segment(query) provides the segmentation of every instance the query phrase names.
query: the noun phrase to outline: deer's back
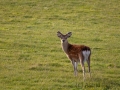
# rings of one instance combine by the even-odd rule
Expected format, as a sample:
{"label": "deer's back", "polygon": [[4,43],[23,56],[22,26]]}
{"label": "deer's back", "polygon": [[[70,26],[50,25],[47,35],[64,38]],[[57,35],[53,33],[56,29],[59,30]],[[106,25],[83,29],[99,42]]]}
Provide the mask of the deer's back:
{"label": "deer's back", "polygon": [[68,49],[67,53],[68,51],[68,57],[75,60],[79,60],[79,56],[80,54],[82,58],[83,54],[83,51],[91,51],[89,47],[84,45],[73,45],[69,44]]}

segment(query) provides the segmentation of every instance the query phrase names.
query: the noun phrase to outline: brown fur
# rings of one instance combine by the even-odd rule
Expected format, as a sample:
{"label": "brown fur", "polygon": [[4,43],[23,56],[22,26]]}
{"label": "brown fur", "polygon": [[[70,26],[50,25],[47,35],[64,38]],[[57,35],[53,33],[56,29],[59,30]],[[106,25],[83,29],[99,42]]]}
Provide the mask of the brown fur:
{"label": "brown fur", "polygon": [[67,53],[68,57],[73,60],[74,59],[76,61],[80,60],[79,59],[79,55],[77,54],[81,53],[82,56],[82,51],[88,50],[91,51],[90,48],[84,45],[76,45],[68,44],[68,48]]}

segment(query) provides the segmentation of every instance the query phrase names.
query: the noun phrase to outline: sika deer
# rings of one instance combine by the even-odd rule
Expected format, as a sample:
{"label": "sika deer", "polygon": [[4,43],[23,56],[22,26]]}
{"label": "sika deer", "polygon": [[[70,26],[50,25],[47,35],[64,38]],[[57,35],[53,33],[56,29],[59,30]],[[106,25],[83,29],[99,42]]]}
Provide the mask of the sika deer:
{"label": "sika deer", "polygon": [[[57,35],[61,40],[61,43],[63,51],[65,52],[67,56],[71,61],[74,68],[74,73],[76,77],[77,75],[77,66],[78,62],[80,62],[83,72],[83,79],[85,79],[85,69],[84,62],[87,61],[89,73],[90,73],[90,62],[91,50],[88,46],[82,45],[73,45],[69,43],[68,44],[67,38],[69,38],[72,34],[72,32],[69,32],[65,35],[64,35],[59,31],[58,30]],[[91,74],[90,75],[91,77]]]}

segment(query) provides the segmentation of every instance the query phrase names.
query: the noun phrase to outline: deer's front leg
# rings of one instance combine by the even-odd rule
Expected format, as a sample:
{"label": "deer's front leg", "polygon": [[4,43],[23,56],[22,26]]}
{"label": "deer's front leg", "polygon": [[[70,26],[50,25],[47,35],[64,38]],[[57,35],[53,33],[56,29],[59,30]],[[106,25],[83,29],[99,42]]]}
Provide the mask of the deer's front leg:
{"label": "deer's front leg", "polygon": [[77,75],[77,65],[78,63],[73,60],[72,59],[72,64],[74,68],[74,73],[76,77]]}

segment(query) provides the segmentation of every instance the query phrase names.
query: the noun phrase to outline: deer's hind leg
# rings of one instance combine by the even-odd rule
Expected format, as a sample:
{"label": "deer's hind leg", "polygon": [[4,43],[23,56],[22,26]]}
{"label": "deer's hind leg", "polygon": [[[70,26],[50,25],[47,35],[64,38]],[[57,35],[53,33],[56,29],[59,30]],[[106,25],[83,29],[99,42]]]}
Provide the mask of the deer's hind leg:
{"label": "deer's hind leg", "polygon": [[90,56],[89,56],[87,61],[88,67],[89,76],[91,77],[90,66]]}
{"label": "deer's hind leg", "polygon": [[84,61],[81,60],[80,63],[82,68],[83,74],[83,79],[85,79],[85,70]]}
{"label": "deer's hind leg", "polygon": [[85,68],[84,63],[84,59],[82,55],[79,55],[79,58],[82,69],[83,73],[83,80],[85,80]]}

